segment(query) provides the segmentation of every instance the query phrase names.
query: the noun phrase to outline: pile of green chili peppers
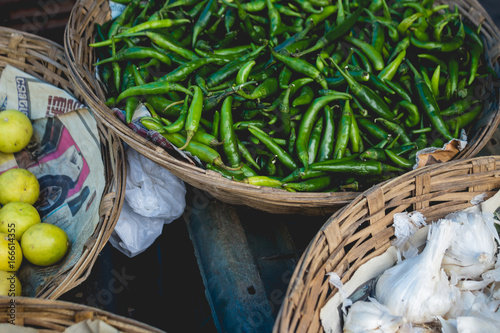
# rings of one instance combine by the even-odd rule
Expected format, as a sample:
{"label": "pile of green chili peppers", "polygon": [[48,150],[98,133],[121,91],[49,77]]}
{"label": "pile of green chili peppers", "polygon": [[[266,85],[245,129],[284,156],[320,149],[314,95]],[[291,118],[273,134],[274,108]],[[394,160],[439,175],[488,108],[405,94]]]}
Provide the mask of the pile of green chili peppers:
{"label": "pile of green chili peppers", "polygon": [[97,28],[94,46],[98,59],[96,65],[107,95],[107,105],[124,110],[126,123],[132,122],[138,106],[146,106],[150,115],[138,119],[146,129],[156,131],[178,148],[196,156],[207,169],[215,170],[225,177],[249,184],[280,188],[290,191],[360,191],[376,183],[411,169],[415,163],[416,152],[430,146],[442,147],[449,140],[460,137],[481,114],[487,103],[480,98],[496,75],[485,63],[483,42],[478,29],[467,23],[457,9],[448,5],[435,5],[432,0],[355,0],[294,0],[290,1],[270,0],[185,0],[161,1],[119,0],[127,6],[119,16]]}

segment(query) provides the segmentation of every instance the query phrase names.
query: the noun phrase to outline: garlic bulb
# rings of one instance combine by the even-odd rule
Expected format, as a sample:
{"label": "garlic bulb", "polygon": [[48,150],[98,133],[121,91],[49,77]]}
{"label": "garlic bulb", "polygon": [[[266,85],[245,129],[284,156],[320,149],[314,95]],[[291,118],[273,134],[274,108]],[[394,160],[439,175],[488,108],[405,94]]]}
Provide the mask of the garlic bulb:
{"label": "garlic bulb", "polygon": [[447,313],[459,296],[459,289],[449,283],[447,275],[441,268],[441,263],[445,252],[454,236],[457,224],[443,218],[439,224],[433,223],[429,230],[427,245],[418,256],[407,259],[385,271],[379,278],[376,288],[376,297],[379,302],[387,306],[393,315],[405,317],[410,322],[417,324],[429,322],[436,316],[442,316]]}
{"label": "garlic bulb", "polygon": [[487,215],[477,212],[472,213],[463,211],[448,214],[447,218],[455,222],[459,225],[456,236],[452,239],[451,244],[445,254],[442,264],[443,269],[450,275],[454,274],[459,279],[475,279],[488,270],[494,267],[496,260],[497,245],[495,241],[495,235],[491,232],[493,220],[488,218]]}
{"label": "garlic bulb", "polygon": [[379,332],[389,333],[398,332],[401,326],[405,324],[406,320],[402,317],[398,316],[394,316],[389,312],[388,308],[378,302],[374,298],[369,298],[369,301],[358,301],[353,303],[350,308],[345,320],[343,331],[345,333]]}

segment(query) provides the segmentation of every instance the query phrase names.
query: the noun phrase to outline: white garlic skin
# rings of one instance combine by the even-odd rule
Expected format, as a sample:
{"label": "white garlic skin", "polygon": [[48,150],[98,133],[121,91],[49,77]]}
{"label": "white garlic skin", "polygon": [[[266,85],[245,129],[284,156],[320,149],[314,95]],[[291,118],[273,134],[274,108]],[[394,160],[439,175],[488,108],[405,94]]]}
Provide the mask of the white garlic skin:
{"label": "white garlic skin", "polygon": [[477,279],[485,272],[493,268],[496,261],[497,246],[494,235],[491,231],[491,227],[486,223],[490,223],[485,215],[479,212],[467,212],[462,211],[450,214],[447,217],[459,225],[456,237],[452,239],[451,244],[444,256],[442,266],[448,275],[455,274],[458,279]]}
{"label": "white garlic skin", "polygon": [[386,305],[393,315],[405,317],[410,323],[420,324],[432,321],[437,316],[444,316],[451,308],[460,296],[460,290],[449,283],[447,275],[441,268],[441,263],[445,252],[454,236],[456,224],[449,220],[442,219],[438,224],[434,223],[429,230],[428,242],[425,248],[418,256],[407,259],[385,271],[378,280],[376,288],[376,299],[382,304]]}
{"label": "white garlic skin", "polygon": [[370,301],[357,301],[352,304],[345,319],[343,330],[344,333],[362,333],[366,332],[395,333],[399,331],[400,327],[406,323],[406,320],[402,317],[392,315],[387,308],[379,303],[374,299],[370,299]]}

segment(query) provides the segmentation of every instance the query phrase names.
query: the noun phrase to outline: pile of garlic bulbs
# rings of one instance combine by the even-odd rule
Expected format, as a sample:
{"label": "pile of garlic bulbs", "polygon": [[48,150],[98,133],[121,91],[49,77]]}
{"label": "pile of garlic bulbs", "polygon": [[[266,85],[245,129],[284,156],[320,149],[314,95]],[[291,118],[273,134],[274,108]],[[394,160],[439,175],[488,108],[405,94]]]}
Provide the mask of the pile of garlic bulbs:
{"label": "pile of garlic bulbs", "polygon": [[387,269],[379,276],[375,286],[374,296],[364,300],[354,301],[346,299],[344,305],[349,304],[344,315],[343,331],[352,333],[357,332],[491,332],[500,331],[500,262],[498,258],[499,235],[495,227],[496,220],[491,212],[482,212],[479,206],[474,206],[469,209],[452,213],[441,219],[428,225],[427,239],[422,249],[412,242],[412,236],[418,228],[425,224],[423,217],[416,212],[395,214],[394,223],[396,240],[392,244],[398,249],[398,260],[395,265]]}

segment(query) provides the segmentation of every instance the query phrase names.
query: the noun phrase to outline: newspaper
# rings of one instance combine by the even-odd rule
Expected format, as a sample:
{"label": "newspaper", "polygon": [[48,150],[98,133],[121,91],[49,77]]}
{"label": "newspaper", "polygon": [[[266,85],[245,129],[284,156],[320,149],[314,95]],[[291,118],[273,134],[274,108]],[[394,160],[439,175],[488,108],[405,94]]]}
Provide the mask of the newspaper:
{"label": "newspaper", "polygon": [[0,153],[0,173],[15,167],[28,169],[36,176],[40,184],[40,197],[34,205],[39,212],[43,222],[57,225],[67,232],[71,245],[65,257],[57,264],[47,267],[34,266],[24,259],[18,275],[21,282],[24,296],[34,297],[53,279],[72,268],[81,257],[85,244],[93,233],[99,221],[99,207],[105,184],[104,165],[101,157],[100,142],[96,121],[90,111],[81,103],[65,91],[44,82],[9,65],[1,72],[0,83],[0,110],[15,109],[22,111],[33,121],[33,136],[27,147],[18,153],[10,154]]}

